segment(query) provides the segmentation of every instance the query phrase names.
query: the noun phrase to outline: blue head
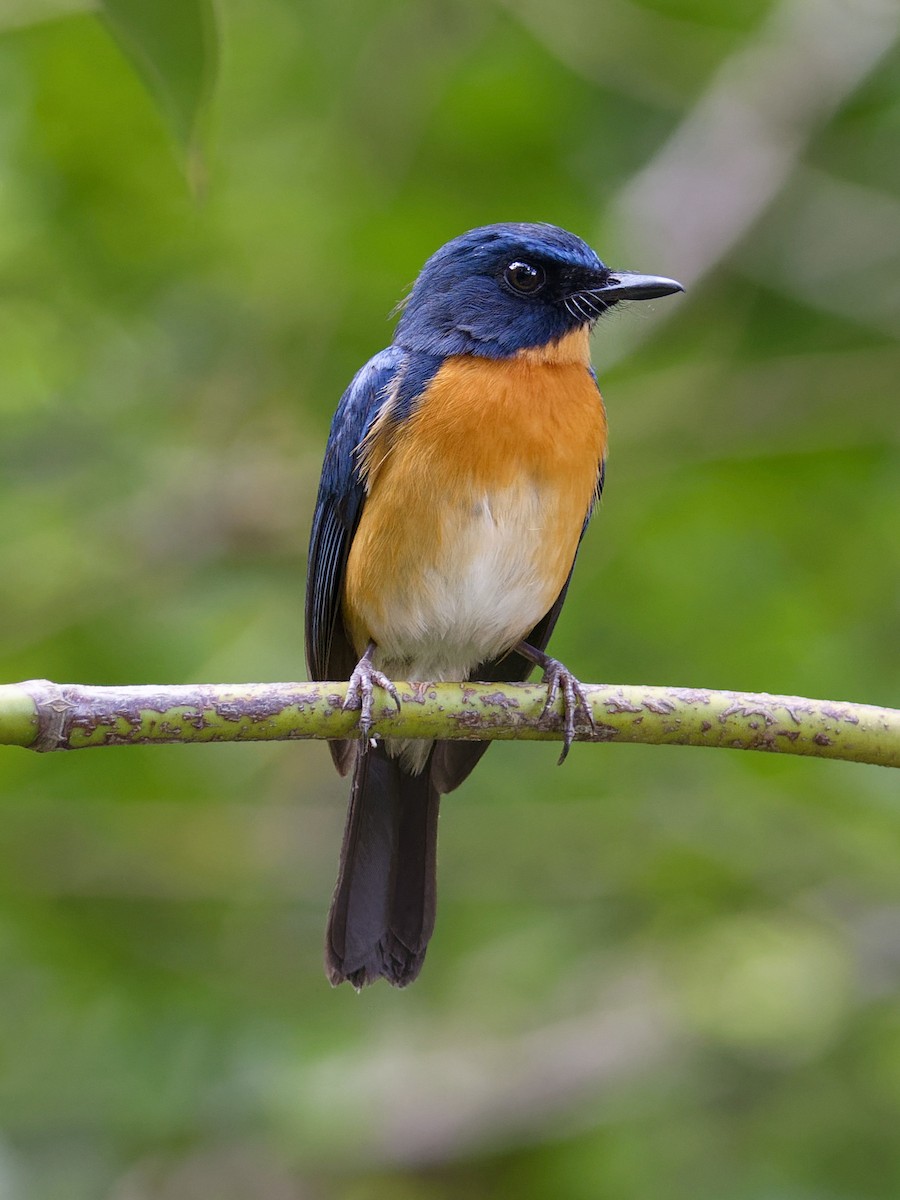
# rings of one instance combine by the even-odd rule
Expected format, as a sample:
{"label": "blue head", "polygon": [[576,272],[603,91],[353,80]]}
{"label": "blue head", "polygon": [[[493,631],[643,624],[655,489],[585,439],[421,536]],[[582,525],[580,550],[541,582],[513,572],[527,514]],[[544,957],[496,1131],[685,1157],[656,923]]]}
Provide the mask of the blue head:
{"label": "blue head", "polygon": [[550,224],[504,223],[473,229],[442,246],[425,264],[407,300],[393,341],[402,347],[435,355],[470,354],[493,358],[511,357],[523,349],[543,346],[596,321],[601,314],[621,299],[642,299],[682,290],[680,283],[665,278],[612,271],[604,265],[593,250],[578,237]]}

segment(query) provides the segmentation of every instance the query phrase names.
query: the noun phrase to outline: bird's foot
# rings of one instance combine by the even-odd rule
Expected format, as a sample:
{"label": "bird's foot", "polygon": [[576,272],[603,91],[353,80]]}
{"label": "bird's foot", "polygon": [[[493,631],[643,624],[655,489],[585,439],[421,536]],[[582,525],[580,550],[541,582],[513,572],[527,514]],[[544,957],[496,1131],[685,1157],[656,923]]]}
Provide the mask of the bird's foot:
{"label": "bird's foot", "polygon": [[401,708],[399,693],[395,685],[385,674],[374,667],[372,659],[376,645],[371,642],[350,676],[346,698],[342,706],[344,711],[359,710],[359,728],[363,738],[367,738],[372,726],[374,702],[374,689],[377,685],[387,692],[399,712]]}
{"label": "bird's foot", "polygon": [[518,652],[541,668],[543,672],[543,683],[547,684],[548,694],[541,716],[546,716],[555,706],[558,696],[562,692],[564,707],[564,745],[557,765],[562,765],[575,738],[575,722],[580,708],[592,732],[596,732],[596,722],[583,684],[559,661],[525,643],[521,643],[515,648]]}

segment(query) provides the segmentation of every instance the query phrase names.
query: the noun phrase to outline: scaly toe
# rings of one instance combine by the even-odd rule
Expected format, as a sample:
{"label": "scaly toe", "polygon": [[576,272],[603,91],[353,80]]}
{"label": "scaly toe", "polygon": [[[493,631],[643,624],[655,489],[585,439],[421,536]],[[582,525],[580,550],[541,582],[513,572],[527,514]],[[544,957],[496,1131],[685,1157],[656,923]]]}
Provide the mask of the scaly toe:
{"label": "scaly toe", "polygon": [[543,710],[544,714],[551,710],[556,702],[560,689],[562,689],[564,703],[563,726],[563,748],[558,761],[559,766],[565,761],[576,735],[576,718],[580,708],[592,730],[596,728],[594,719],[585,689],[578,679],[566,668],[556,660],[552,660],[547,666],[544,673],[544,681],[548,688],[548,696]]}
{"label": "scaly toe", "polygon": [[395,685],[385,674],[380,671],[373,669],[371,673],[372,682],[376,684],[388,693],[395,705],[398,712],[401,712],[401,702],[398,690]]}
{"label": "scaly toe", "polygon": [[545,673],[543,681],[547,686],[547,697],[541,713],[541,718],[545,717],[553,710],[559,693],[560,681],[560,673],[552,669],[548,669]]}
{"label": "scaly toe", "polygon": [[342,707],[344,711],[359,710],[360,714],[358,724],[363,739],[368,737],[372,726],[374,710],[374,686],[380,687],[388,693],[399,711],[401,706],[398,690],[392,681],[382,672],[373,667],[368,658],[364,656],[353,670],[349,681],[346,697]]}

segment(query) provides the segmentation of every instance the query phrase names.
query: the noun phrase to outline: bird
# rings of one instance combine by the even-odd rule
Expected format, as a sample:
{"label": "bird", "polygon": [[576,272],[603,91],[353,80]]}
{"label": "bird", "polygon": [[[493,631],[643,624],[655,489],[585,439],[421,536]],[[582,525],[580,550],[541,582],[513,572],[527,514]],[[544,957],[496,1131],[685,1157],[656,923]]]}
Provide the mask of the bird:
{"label": "bird", "polygon": [[596,321],[616,304],[684,291],[673,278],[610,270],[582,238],[548,223],[509,223],[481,226],[453,238],[428,258],[402,306],[392,342],[360,368],[339,402],[328,437],[310,537],[305,615],[307,662],[312,680],[348,680],[345,707],[359,712],[359,738],[329,742],[335,766],[353,778],[338,874],[326,930],[325,971],[333,986],[347,981],[358,990],[382,978],[401,988],[416,980],[435,923],[437,827],[440,797],[462,784],[490,743],[371,737],[376,688],[401,708],[395,681],[522,681],[538,666],[548,689],[546,710],[564,697],[564,759],[575,736],[579,710],[593,724],[584,689],[574,674],[545,651],[564,602],[579,546],[603,487],[607,442],[606,412],[591,363],[589,338]]}

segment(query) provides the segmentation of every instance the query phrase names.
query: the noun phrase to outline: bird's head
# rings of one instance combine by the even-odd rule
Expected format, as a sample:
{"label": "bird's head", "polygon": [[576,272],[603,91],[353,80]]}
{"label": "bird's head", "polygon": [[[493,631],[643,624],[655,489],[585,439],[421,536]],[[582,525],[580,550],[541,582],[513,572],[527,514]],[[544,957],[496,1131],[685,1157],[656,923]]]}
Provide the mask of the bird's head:
{"label": "bird's head", "polygon": [[683,290],[680,284],[668,278],[613,271],[579,237],[549,224],[505,223],[473,229],[447,243],[426,262],[409,295],[394,340],[405,348],[438,355],[470,354],[503,359],[525,350],[544,346],[592,323],[622,299],[648,299]]}

